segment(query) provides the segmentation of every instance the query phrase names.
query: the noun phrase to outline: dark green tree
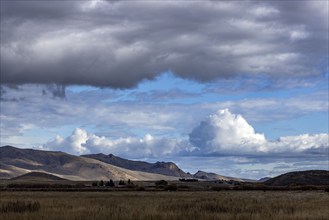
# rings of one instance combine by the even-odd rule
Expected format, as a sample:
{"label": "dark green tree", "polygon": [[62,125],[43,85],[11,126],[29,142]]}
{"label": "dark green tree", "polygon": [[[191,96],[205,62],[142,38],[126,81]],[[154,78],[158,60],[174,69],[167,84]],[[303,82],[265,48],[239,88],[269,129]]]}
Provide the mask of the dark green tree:
{"label": "dark green tree", "polygon": [[109,180],[111,181],[107,181],[105,185],[107,187],[114,187],[115,185],[112,179]]}

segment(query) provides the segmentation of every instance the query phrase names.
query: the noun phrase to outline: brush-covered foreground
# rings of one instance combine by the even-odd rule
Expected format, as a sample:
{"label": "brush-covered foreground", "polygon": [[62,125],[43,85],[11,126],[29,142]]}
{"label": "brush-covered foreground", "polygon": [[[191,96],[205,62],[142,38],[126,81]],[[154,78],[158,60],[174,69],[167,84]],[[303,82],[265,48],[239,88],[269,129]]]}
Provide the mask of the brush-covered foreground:
{"label": "brush-covered foreground", "polygon": [[221,219],[262,220],[266,219],[283,220],[305,219],[312,220],[329,219],[329,210],[327,206],[329,203],[329,193],[322,191],[232,191],[208,192],[94,192],[17,192],[3,191],[0,197],[0,213],[1,219],[11,220],[15,219],[26,220],[37,220],[41,219],[54,220],[84,219],[93,220],[111,219],[140,220],[160,220],[165,219],[194,220]]}

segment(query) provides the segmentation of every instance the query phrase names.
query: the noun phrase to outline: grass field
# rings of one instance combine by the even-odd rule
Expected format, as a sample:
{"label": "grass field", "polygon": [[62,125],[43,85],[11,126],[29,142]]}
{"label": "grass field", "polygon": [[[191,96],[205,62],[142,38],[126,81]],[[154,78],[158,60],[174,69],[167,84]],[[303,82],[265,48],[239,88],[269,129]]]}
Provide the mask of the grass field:
{"label": "grass field", "polygon": [[268,219],[283,220],[302,220],[329,219],[329,193],[322,191],[246,191],[195,192],[83,192],[10,192],[2,191],[0,195],[0,212],[1,219],[12,220],[12,219],[27,220],[37,220],[41,219],[52,220],[85,219],[96,220],[109,219],[146,220],[177,219],[181,220],[220,219],[238,219],[245,220],[249,219],[262,220]]}

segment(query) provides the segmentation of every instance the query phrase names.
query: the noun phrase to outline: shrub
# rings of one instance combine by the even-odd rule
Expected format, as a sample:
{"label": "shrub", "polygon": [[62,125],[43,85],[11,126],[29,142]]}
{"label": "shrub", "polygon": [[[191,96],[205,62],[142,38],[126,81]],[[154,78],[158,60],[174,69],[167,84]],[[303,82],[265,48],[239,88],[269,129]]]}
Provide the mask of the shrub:
{"label": "shrub", "polygon": [[178,187],[177,185],[178,189],[185,190],[187,190],[191,188],[190,186],[186,185],[178,185]]}
{"label": "shrub", "polygon": [[142,187],[138,187],[137,190],[140,191],[145,191],[145,188],[141,186]]}
{"label": "shrub", "polygon": [[132,188],[136,189],[138,186],[134,184],[129,184],[128,183],[127,188],[134,189]]}
{"label": "shrub", "polygon": [[165,190],[170,191],[177,191],[178,188],[176,184],[171,184],[167,186],[166,185]]}
{"label": "shrub", "polygon": [[156,181],[155,184],[157,186],[164,186],[168,185],[168,182],[164,180],[159,180],[161,181]]}
{"label": "shrub", "polygon": [[80,188],[85,188],[86,187],[85,184],[81,183],[77,183],[75,186],[75,187]]}
{"label": "shrub", "polygon": [[224,186],[215,186],[211,187],[211,190],[216,191],[226,190],[230,190],[230,187],[228,186],[222,185]]}

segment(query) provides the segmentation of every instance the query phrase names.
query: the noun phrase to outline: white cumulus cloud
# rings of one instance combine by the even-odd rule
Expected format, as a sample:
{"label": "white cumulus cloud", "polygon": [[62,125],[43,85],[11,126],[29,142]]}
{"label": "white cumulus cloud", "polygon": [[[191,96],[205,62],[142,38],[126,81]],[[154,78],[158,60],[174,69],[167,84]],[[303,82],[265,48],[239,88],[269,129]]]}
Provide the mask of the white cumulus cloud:
{"label": "white cumulus cloud", "polygon": [[278,140],[274,141],[267,140],[263,134],[255,132],[254,128],[240,115],[233,114],[227,109],[220,110],[215,114],[209,116],[196,127],[192,131],[189,136],[190,143],[199,148],[201,153],[223,153],[235,155],[246,154],[253,154],[288,153],[292,154],[296,153],[319,152],[324,152],[329,145],[329,135],[324,133],[318,134],[304,134],[296,136],[292,136],[280,137]]}
{"label": "white cumulus cloud", "polygon": [[256,133],[253,128],[248,123],[241,115],[236,115],[231,113],[228,109],[223,109],[225,110],[220,110],[215,114],[208,116],[206,120],[201,122],[190,134],[190,142],[194,145],[199,147],[209,153],[214,152],[225,152],[234,150],[238,150],[242,148],[243,151],[255,151],[260,152],[264,151],[263,146],[266,142],[264,134]]}
{"label": "white cumulus cloud", "polygon": [[268,143],[268,144],[270,151],[275,152],[296,152],[311,151],[324,150],[324,149],[329,147],[329,138],[328,134],[322,133],[318,134],[304,134],[296,136],[292,136],[280,137],[277,141],[271,142]]}
{"label": "white cumulus cloud", "polygon": [[86,130],[80,128],[76,128],[71,135],[65,138],[57,136],[52,140],[42,146],[43,149],[56,150],[60,150],[78,155],[92,153],[111,153],[132,158],[151,157],[158,157],[178,154],[182,150],[181,148],[187,144],[180,140],[152,136],[150,133],[141,138],[137,137],[127,137],[111,139],[111,138],[88,133]]}
{"label": "white cumulus cloud", "polygon": [[219,110],[214,114],[210,115],[191,131],[188,138],[171,138],[164,136],[156,136],[148,134],[141,137],[133,136],[114,138],[92,134],[81,128],[77,128],[67,137],[56,136],[53,140],[49,141],[41,147],[44,149],[53,150],[59,150],[79,155],[93,153],[111,153],[121,156],[131,158],[150,158],[185,155],[195,156],[218,155],[245,156],[255,156],[259,157],[271,155],[282,156],[288,156],[298,158],[298,155],[321,155],[329,148],[329,135],[324,133],[316,134],[305,134],[294,136],[289,136],[281,137],[276,140],[267,140],[264,134],[256,132],[254,128],[240,115],[231,113],[228,109]]}
{"label": "white cumulus cloud", "polygon": [[84,130],[79,128],[76,128],[71,135],[66,138],[60,137],[62,136],[57,135],[54,140],[52,140],[46,143],[42,148],[50,149],[54,150],[54,149],[63,151],[71,153],[79,154],[88,153],[89,151],[84,145],[87,141],[89,137],[88,133]]}

